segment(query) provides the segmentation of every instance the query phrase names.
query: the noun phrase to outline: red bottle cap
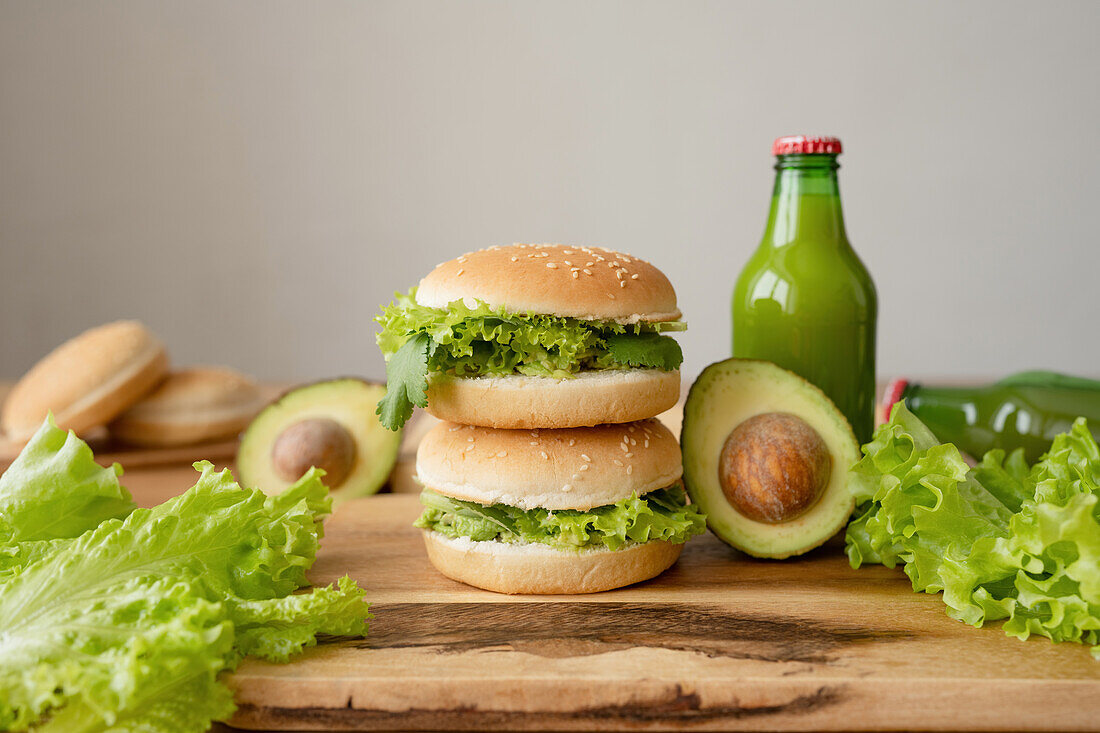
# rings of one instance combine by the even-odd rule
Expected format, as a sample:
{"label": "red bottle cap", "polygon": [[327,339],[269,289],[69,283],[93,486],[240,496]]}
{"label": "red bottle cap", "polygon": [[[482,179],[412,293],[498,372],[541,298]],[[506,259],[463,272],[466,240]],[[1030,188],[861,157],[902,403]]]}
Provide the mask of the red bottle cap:
{"label": "red bottle cap", "polygon": [[840,154],[842,150],[841,142],[837,137],[823,136],[813,136],[796,135],[779,137],[773,142],[772,155],[805,154]]}
{"label": "red bottle cap", "polygon": [[879,418],[878,422],[882,423],[887,422],[894,404],[902,400],[902,396],[909,385],[909,381],[905,379],[895,379],[889,383],[885,390],[880,408]]}

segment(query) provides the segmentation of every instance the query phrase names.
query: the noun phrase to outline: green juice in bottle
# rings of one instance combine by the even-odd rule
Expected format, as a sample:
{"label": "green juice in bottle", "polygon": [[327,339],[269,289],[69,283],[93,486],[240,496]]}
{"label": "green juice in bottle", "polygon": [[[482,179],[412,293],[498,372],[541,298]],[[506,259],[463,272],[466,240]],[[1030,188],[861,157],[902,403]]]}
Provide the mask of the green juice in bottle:
{"label": "green juice in bottle", "polygon": [[846,234],[837,181],[841,144],[837,138],[795,136],[776,139],[772,152],[777,156],[775,186],[763,240],[740,274],[732,298],[733,356],[766,360],[799,374],[822,389],[847,417],[859,442],[870,441],[874,425],[877,295],[869,273],[852,248]]}
{"label": "green juice in bottle", "polygon": [[1085,417],[1094,436],[1100,438],[1100,381],[1046,371],[1030,371],[1012,375],[992,384],[976,386],[928,386],[901,379],[892,381],[885,392],[884,404],[887,414],[894,403],[904,400],[912,412],[942,441],[954,444],[958,449],[979,460],[990,449],[1004,449],[1007,453],[1023,447],[1027,462],[1035,462],[1049,449],[1055,436],[1070,430],[1076,417]]}

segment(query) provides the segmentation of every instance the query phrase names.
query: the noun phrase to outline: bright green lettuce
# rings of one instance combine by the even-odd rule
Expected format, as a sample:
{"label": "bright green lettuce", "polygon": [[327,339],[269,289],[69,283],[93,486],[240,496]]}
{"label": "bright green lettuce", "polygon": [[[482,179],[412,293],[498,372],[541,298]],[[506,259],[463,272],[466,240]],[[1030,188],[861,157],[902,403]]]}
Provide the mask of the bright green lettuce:
{"label": "bright green lettuce", "polygon": [[428,373],[440,372],[460,377],[498,376],[515,374],[567,378],[586,370],[622,369],[636,367],[676,370],[682,362],[682,354],[675,340],[660,333],[685,329],[683,322],[642,322],[628,325],[610,321],[591,321],[547,315],[510,313],[478,301],[472,308],[459,299],[444,308],[432,308],[415,303],[415,287],[406,294],[397,293],[393,302],[375,319],[382,327],[376,339],[387,361],[387,394],[377,409],[384,425],[395,430],[407,420],[414,405],[425,405]]}
{"label": "bright green lettuce", "polygon": [[[314,643],[318,634],[360,635],[366,631],[367,606],[355,584],[346,578],[337,585],[299,594],[318,549],[322,520],[332,504],[316,470],[276,497],[238,486],[227,471],[216,472],[208,462],[196,464],[200,480],[191,490],[152,509],[129,509],[128,496],[117,493],[116,469],[108,469],[110,477],[91,470],[91,452],[72,435],[60,441],[52,426],[43,428],[21,458],[21,474],[0,479],[0,503],[9,526],[34,528],[27,542],[0,544],[0,557],[17,558],[0,577],[0,730],[23,730],[34,724],[61,731],[203,731],[232,712],[232,696],[217,675],[234,667],[246,653],[280,661]],[[41,520],[44,506],[53,505],[66,520],[61,523]],[[65,512],[64,486],[73,505],[94,508],[87,515]],[[79,531],[81,524],[92,525],[76,537],[39,537]],[[20,477],[32,477],[44,490],[36,494]],[[112,512],[125,518],[103,518]]]}
{"label": "bright green lettuce", "polygon": [[680,485],[638,496],[633,495],[614,504],[583,510],[526,510],[502,504],[488,506],[447,497],[427,489],[420,494],[425,510],[416,521],[415,526],[436,531],[451,537],[466,537],[476,541],[498,541],[520,543],[539,543],[562,549],[576,550],[588,547],[605,547],[615,551],[626,544],[658,540],[679,543],[705,531],[705,518],[695,506],[686,504],[686,494]]}
{"label": "bright green lettuce", "polygon": [[1035,633],[1058,641],[1075,641],[1094,645],[1093,653],[1100,658],[1100,511],[1097,488],[1100,483],[1100,452],[1083,419],[1054,441],[1050,450],[1034,466],[1028,467],[1020,450],[1007,457],[1002,451],[990,451],[978,466],[970,468],[953,445],[939,443],[928,429],[900,402],[863,450],[865,457],[852,468],[850,484],[857,500],[857,510],[847,532],[847,552],[853,568],[869,562],[903,566],[916,591],[942,592],[949,616],[976,626],[1003,619],[1005,632],[1023,639]]}

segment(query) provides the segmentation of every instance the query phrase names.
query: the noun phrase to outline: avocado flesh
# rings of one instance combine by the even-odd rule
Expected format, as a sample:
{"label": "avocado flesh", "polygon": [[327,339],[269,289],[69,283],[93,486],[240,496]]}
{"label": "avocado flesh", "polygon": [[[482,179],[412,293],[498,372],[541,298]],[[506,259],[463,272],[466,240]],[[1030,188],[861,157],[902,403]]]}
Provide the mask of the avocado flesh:
{"label": "avocado flesh", "polygon": [[245,430],[238,450],[237,467],[243,485],[258,488],[269,494],[280,493],[293,483],[277,472],[272,460],[272,449],[279,437],[291,426],[308,419],[328,419],[340,424],[350,435],[355,445],[356,453],[351,469],[338,486],[329,486],[335,503],[352,498],[376,493],[385,483],[396,462],[402,434],[384,429],[375,413],[376,405],[385,393],[385,385],[354,378],[342,378],[310,384],[291,390],[263,410]]}
{"label": "avocado flesh", "polygon": [[[708,366],[692,386],[686,401],[681,437],[685,485],[692,500],[706,514],[708,527],[727,544],[756,557],[780,559],[804,553],[822,544],[844,526],[853,509],[854,501],[847,487],[848,469],[859,459],[859,446],[845,417],[820,389],[800,377],[769,362],[741,359],[729,359]],[[791,520],[774,524],[755,521],[742,514],[727,500],[719,481],[719,461],[727,436],[742,422],[757,415],[774,412],[789,413],[800,418],[820,435],[832,458],[828,481],[819,499],[804,513]]]}

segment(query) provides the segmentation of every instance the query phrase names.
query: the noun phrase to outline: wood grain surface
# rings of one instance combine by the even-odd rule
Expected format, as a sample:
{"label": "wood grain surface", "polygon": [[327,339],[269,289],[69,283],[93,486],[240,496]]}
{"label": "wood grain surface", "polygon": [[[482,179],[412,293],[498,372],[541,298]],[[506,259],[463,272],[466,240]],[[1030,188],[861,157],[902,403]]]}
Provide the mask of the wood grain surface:
{"label": "wood grain surface", "polygon": [[588,596],[505,596],[477,590],[444,578],[427,561],[418,531],[410,526],[419,509],[414,496],[389,495],[348,502],[332,518],[311,580],[327,584],[347,572],[367,589],[374,615],[368,639],[325,642],[288,666],[247,661],[230,680],[240,705],[233,726],[273,730],[682,730],[1095,730],[1100,724],[1100,666],[1082,646],[1010,639],[998,628],[974,629],[947,618],[939,597],[913,593],[903,573],[879,567],[850,570],[836,541],[796,561],[752,561],[708,535],[690,542],[678,564],[658,579],[629,588]]}

